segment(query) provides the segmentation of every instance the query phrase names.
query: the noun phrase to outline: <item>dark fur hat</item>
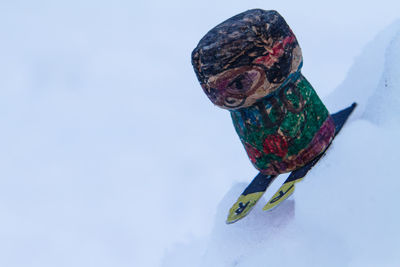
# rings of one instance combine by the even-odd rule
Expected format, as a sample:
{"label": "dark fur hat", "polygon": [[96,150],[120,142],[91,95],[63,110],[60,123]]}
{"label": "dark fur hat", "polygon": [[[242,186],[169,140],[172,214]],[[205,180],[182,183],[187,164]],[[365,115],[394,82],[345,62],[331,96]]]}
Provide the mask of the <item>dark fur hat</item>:
{"label": "dark fur hat", "polygon": [[[291,73],[299,71],[302,59],[300,48],[293,33],[281,15],[275,11],[267,11],[259,9],[253,9],[239,14],[223,22],[212,29],[202,38],[192,53],[192,63],[197,77],[205,92],[213,103],[224,108],[232,109],[250,105],[260,98],[269,94],[279,87]],[[225,77],[226,82],[219,82],[219,87],[211,82],[219,75],[229,70],[240,70],[236,72],[237,76],[244,74],[241,78],[243,82],[237,83],[233,74],[229,76],[230,81]],[[229,82],[235,82],[233,95],[225,91],[230,86]],[[253,66],[261,73],[246,74]],[[255,77],[264,79],[264,82],[257,80],[258,88],[253,88],[256,84]],[[237,101],[232,105],[228,104],[233,101]]]}

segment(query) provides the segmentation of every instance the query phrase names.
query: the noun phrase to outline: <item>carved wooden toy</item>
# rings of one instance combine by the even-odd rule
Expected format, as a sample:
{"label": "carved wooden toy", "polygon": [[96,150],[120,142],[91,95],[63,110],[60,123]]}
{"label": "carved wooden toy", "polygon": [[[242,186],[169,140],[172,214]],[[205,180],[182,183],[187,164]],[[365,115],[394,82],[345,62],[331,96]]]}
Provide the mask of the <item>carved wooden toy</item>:
{"label": "carved wooden toy", "polygon": [[260,172],[243,192],[229,211],[227,223],[232,223],[246,216],[262,196],[276,176],[281,173],[292,172],[284,183],[262,209],[269,210],[275,207],[293,193],[295,183],[302,180],[307,173],[320,159],[335,136],[340,130],[356,106],[355,103],[331,116],[311,85],[301,73],[302,61],[301,50],[295,36],[279,12],[254,9],[239,14],[223,22],[212,29],[202,38],[192,53],[192,63],[198,79],[206,95],[217,106],[229,110],[237,133],[252,163]]}
{"label": "carved wooden toy", "polygon": [[192,53],[192,63],[196,74],[201,86],[208,97],[215,105],[230,111],[235,128],[253,165],[261,172],[268,175],[289,172],[303,166],[324,151],[334,137],[335,131],[335,125],[329,113],[310,84],[301,73],[302,61],[301,50],[295,36],[279,12],[254,9],[239,14],[225,21],[209,31],[200,41]]}

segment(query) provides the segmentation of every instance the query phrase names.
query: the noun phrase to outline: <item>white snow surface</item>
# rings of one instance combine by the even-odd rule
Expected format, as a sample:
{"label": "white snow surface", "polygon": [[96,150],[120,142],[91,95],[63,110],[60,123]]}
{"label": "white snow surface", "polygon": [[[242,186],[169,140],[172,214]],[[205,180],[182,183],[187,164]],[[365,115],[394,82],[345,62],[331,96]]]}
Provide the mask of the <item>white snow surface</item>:
{"label": "white snow surface", "polygon": [[[399,21],[400,2],[396,0],[369,1],[355,0],[320,1],[316,0],[291,1],[239,0],[168,1],[156,0],[81,1],[17,0],[0,2],[0,266],[11,267],[116,266],[154,267],[207,266],[400,266],[399,252],[400,226],[397,166],[400,130],[399,107],[400,90]],[[333,113],[356,100],[359,106],[324,158],[297,187],[293,196],[271,212],[261,212],[262,206],[284,180],[284,176],[277,179],[259,205],[244,219],[232,225],[225,225],[225,217],[230,206],[257,172],[251,165],[233,128],[228,112],[214,107],[201,90],[190,63],[190,53],[202,36],[211,28],[230,16],[251,8],[276,9],[282,14],[297,36],[304,55],[303,73]]]}
{"label": "white snow surface", "polygon": [[398,167],[400,140],[400,21],[390,26],[367,45],[362,53],[356,60],[345,80],[332,94],[327,97],[326,102],[332,111],[345,107],[355,101],[359,104],[356,110],[325,156],[307,176],[304,182],[297,184],[295,193],[285,202],[268,213],[261,210],[269,198],[265,197],[246,218],[231,225],[224,224],[228,210],[247,185],[246,183],[235,183],[219,204],[211,233],[203,240],[197,240],[177,246],[165,255],[164,267],[181,266],[235,266],[239,267],[262,266],[344,266],[359,267],[388,266],[393,267],[400,266],[400,216],[398,192],[400,184]]}

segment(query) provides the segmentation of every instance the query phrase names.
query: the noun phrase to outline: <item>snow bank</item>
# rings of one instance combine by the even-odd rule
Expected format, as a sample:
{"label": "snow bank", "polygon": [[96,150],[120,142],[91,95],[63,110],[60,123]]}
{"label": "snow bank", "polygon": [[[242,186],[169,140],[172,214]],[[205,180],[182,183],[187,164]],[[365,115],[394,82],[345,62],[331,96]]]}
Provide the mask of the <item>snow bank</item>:
{"label": "snow bank", "polygon": [[400,31],[397,31],[394,38],[393,38],[385,51],[384,59],[385,59],[384,69],[377,88],[372,96],[368,99],[367,106],[368,108],[365,112],[365,117],[378,124],[396,128],[400,123],[400,63]]}
{"label": "snow bank", "polygon": [[[386,93],[385,81],[389,75],[394,79],[396,70],[398,74],[399,65],[395,59],[397,51],[395,51],[396,41],[400,33],[400,19],[388,27],[376,36],[372,41],[367,44],[360,55],[356,58],[354,63],[350,69],[347,76],[334,92],[327,97],[324,101],[330,111],[338,110],[347,105],[355,101],[359,104],[355,112],[352,117],[353,120],[362,116],[368,104],[371,109],[374,104],[367,99],[373,96],[378,97],[375,102],[379,103],[376,107],[383,105],[391,96]],[[397,81],[393,81],[390,88],[395,88]],[[366,117],[372,120],[371,115]],[[382,93],[382,97],[377,96]]]}
{"label": "snow bank", "polygon": [[398,207],[398,190],[400,183],[397,170],[400,129],[400,21],[386,29],[367,45],[361,55],[357,58],[346,79],[326,100],[329,110],[335,111],[355,101],[359,103],[357,111],[338,137],[325,157],[312,171],[302,183],[298,184],[293,196],[271,212],[264,212],[260,210],[267,200],[262,200],[245,219],[229,226],[224,223],[227,212],[246,185],[241,183],[233,186],[219,204],[213,229],[206,239],[196,239],[186,244],[180,244],[166,252],[163,267],[182,266],[236,266],[240,267],[259,266],[341,266],[400,266],[400,228],[400,213]]}

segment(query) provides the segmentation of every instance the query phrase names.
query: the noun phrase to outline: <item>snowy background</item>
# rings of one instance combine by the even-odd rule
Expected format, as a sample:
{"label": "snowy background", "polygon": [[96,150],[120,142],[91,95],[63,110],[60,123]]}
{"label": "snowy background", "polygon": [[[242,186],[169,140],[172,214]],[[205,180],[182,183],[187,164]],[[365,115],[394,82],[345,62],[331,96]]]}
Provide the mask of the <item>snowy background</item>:
{"label": "snowy background", "polygon": [[[3,1],[0,8],[0,266],[10,267],[25,266],[136,266],[241,266],[352,266],[400,266],[400,215],[397,189],[400,185],[397,172],[400,126],[400,7],[398,0],[364,1],[210,1]],[[251,8],[276,9],[282,14],[295,33],[303,50],[304,62],[303,72],[333,112],[356,100],[360,105],[321,163],[297,187],[293,197],[271,212],[261,212],[263,200],[247,218],[233,225],[224,225],[226,212],[256,172],[248,160],[232,126],[228,112],[214,107],[202,92],[190,64],[190,53],[202,36],[215,25],[236,14]],[[270,194],[279,187],[282,178],[272,185]]]}

